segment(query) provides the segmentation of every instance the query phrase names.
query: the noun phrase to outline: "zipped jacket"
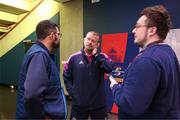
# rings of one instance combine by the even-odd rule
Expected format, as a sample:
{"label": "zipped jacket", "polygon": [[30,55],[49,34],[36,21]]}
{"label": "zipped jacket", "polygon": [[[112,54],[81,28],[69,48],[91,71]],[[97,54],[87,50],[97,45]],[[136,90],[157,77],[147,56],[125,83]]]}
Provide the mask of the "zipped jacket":
{"label": "zipped jacket", "polygon": [[147,47],[146,49],[139,53],[132,63],[128,67],[125,73],[124,77],[124,81],[122,85],[114,85],[112,90],[116,104],[119,106],[119,119],[132,119],[136,118],[140,119],[180,119],[180,68],[178,60],[172,48],[168,45],[163,43],[153,44]]}
{"label": "zipped jacket", "polygon": [[18,85],[17,100],[16,118],[18,119],[27,118],[44,119],[47,114],[50,118],[59,118],[64,119],[66,116],[67,111],[66,108],[66,103],[64,94],[63,90],[61,86],[59,75],[59,71],[56,65],[54,60],[53,55],[50,54],[48,50],[41,42],[38,42],[32,46],[28,51],[24,58],[21,68],[20,73],[20,77]]}
{"label": "zipped jacket", "polygon": [[106,101],[104,83],[104,74],[112,71],[113,67],[114,66],[112,62],[108,57],[108,56],[102,53],[92,57],[92,61],[90,63],[83,49],[82,50],[70,56],[69,60],[68,61],[64,66],[63,78],[65,83],[66,88],[69,94],[72,98],[72,105],[93,109],[104,106],[106,106]]}

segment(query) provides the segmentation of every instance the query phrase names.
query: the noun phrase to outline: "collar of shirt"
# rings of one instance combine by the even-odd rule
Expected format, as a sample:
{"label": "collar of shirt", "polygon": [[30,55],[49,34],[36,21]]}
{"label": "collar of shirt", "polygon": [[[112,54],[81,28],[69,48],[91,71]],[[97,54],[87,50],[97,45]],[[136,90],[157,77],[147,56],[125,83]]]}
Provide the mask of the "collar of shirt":
{"label": "collar of shirt", "polygon": [[164,42],[162,41],[158,40],[150,43],[146,46],[141,49],[140,53],[144,52],[144,51],[152,46],[159,44],[162,44]]}
{"label": "collar of shirt", "polygon": [[81,51],[84,56],[86,56],[87,59],[89,63],[91,63],[93,59],[94,55],[87,55],[84,50],[84,48],[82,48]]}
{"label": "collar of shirt", "polygon": [[150,48],[156,45],[168,44],[161,41],[156,41],[154,42],[153,42],[147,45],[146,47],[142,48],[138,55],[131,61],[133,61],[143,54],[144,52],[145,51]]}

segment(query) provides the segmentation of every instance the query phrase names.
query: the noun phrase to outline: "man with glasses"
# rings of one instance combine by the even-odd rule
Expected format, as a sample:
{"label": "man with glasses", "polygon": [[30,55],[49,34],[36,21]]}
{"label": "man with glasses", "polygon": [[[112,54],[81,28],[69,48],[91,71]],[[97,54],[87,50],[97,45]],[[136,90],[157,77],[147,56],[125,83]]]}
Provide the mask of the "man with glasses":
{"label": "man with glasses", "polygon": [[72,106],[70,119],[88,119],[89,115],[92,119],[105,119],[107,118],[106,101],[104,83],[104,73],[108,73],[112,71],[113,67],[113,63],[112,62],[108,57],[108,56],[102,53],[98,52],[98,48],[100,45],[100,34],[94,31],[89,31],[84,39],[84,45],[82,49],[78,52],[70,56],[70,57],[67,63],[65,64],[64,69],[63,76],[67,91],[72,98]]}
{"label": "man with glasses", "polygon": [[141,51],[140,52],[128,67],[124,75],[124,82],[120,85],[115,81],[113,77],[110,77],[111,84],[110,86],[112,90],[116,104],[119,106],[119,118],[128,118],[132,119],[136,118],[141,119],[180,119],[180,72],[179,63],[175,53],[172,49],[168,44],[164,43],[164,39],[166,38],[168,32],[171,27],[171,22],[170,17],[165,7],[161,5],[157,5],[143,9],[133,31],[134,35],[134,43],[141,47]]}
{"label": "man with glasses", "polygon": [[17,99],[16,116],[17,119],[65,119],[66,115],[66,103],[63,90],[61,86],[59,75],[59,71],[55,62],[54,56],[53,52],[57,47],[58,49],[61,36],[61,34],[58,28],[57,24],[54,23],[48,20],[44,20],[44,21],[39,22],[36,28],[37,41],[27,52],[24,58],[21,69],[20,73],[20,77],[18,85]]}

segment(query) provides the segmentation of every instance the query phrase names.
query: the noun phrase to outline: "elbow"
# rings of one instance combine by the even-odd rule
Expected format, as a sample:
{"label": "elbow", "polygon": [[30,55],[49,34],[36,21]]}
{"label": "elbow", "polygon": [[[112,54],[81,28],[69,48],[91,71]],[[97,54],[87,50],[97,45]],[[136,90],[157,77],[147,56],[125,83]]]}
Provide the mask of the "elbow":
{"label": "elbow", "polygon": [[35,100],[37,98],[37,94],[35,93],[25,91],[24,93],[24,97],[26,101],[33,100]]}
{"label": "elbow", "polygon": [[41,88],[43,89],[35,89],[29,90],[31,89],[27,90],[29,89],[25,89],[24,94],[24,98],[27,100],[39,100],[39,102],[42,97],[43,93],[45,89],[46,88]]}

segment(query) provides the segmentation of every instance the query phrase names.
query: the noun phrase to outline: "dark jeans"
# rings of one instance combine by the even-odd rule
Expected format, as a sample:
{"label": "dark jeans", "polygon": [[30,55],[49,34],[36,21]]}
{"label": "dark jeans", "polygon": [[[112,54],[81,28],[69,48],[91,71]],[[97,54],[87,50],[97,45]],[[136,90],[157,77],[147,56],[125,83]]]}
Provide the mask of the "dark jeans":
{"label": "dark jeans", "polygon": [[88,119],[89,115],[91,118],[92,119],[107,119],[107,111],[105,106],[103,107],[98,108],[94,109],[84,108],[76,106],[72,106],[71,111],[70,119],[72,120],[83,119]]}

